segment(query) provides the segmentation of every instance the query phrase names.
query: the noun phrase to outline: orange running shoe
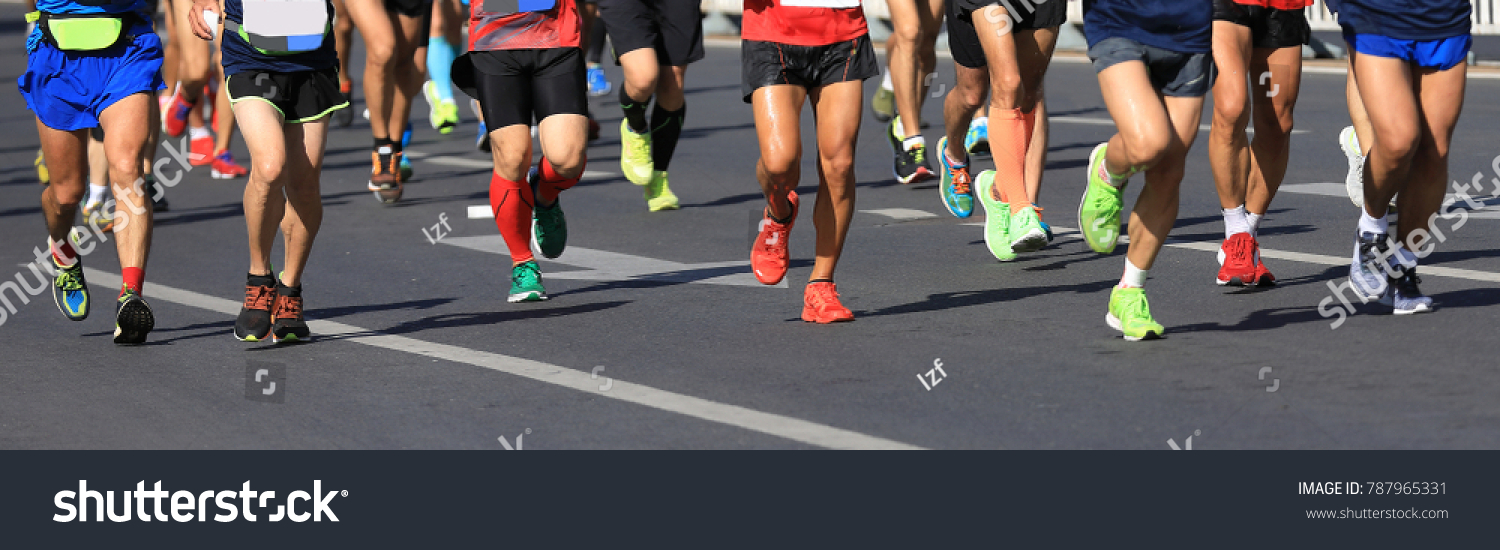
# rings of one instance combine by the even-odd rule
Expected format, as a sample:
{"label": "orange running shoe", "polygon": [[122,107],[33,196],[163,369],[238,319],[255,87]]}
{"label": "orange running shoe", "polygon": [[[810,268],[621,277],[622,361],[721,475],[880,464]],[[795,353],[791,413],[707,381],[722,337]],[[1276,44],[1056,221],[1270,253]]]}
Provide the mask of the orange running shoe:
{"label": "orange running shoe", "polygon": [[402,198],[403,188],[399,173],[399,155],[394,154],[390,149],[381,148],[388,152],[383,153],[379,150],[372,152],[372,172],[367,189],[374,193],[377,199],[386,204],[394,204]]}
{"label": "orange running shoe", "polygon": [[777,223],[767,212],[759,225],[759,232],[751,251],[751,266],[758,281],[767,285],[775,285],[781,282],[787,271],[789,260],[788,241],[790,232],[795,223],[799,208],[799,200],[795,190],[788,193],[788,199],[792,206],[792,214],[785,224]]}
{"label": "orange running shoe", "polygon": [[829,282],[814,282],[808,284],[805,290],[804,301],[804,309],[801,316],[803,321],[824,324],[854,320],[854,313],[840,304],[835,283]]}

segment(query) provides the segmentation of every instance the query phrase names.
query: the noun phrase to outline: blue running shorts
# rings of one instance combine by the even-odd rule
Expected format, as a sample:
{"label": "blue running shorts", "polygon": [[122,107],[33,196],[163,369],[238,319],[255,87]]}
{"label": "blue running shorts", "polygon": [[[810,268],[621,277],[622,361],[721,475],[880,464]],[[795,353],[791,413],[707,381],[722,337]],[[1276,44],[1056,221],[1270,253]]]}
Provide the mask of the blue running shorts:
{"label": "blue running shorts", "polygon": [[136,35],[133,41],[95,52],[65,52],[42,40],[34,40],[35,47],[28,55],[27,70],[18,80],[19,90],[30,110],[49,128],[65,131],[73,131],[100,126],[99,118],[103,111],[120,100],[138,93],[154,92],[166,88],[161,75],[164,47],[148,23],[127,31]]}

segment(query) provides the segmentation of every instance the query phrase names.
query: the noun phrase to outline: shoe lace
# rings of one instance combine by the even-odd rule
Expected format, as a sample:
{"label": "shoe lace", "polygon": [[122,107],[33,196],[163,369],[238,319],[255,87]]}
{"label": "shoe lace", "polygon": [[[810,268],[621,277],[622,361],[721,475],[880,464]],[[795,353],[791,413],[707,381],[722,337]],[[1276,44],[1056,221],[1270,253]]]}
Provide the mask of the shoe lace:
{"label": "shoe lace", "polygon": [[76,291],[84,289],[84,285],[79,276],[80,272],[76,268],[58,268],[58,274],[55,280],[55,286],[64,291]]}
{"label": "shoe lace", "polygon": [[1249,239],[1236,239],[1232,238],[1225,242],[1226,250],[1226,263],[1233,261],[1237,263],[1242,262],[1253,262],[1253,257],[1251,254],[1251,247],[1252,241]]}
{"label": "shoe lace", "polygon": [[650,147],[646,146],[645,140],[649,133],[645,134],[635,134],[634,131],[627,127],[626,131],[637,137],[633,141],[639,144],[639,146],[626,148],[626,153],[632,164],[644,164],[652,161]]}
{"label": "shoe lace", "polygon": [[1139,320],[1147,320],[1151,319],[1149,305],[1143,294],[1129,297],[1125,300],[1121,307],[1124,319]]}
{"label": "shoe lace", "polygon": [[957,168],[952,170],[953,176],[952,178],[953,192],[957,194],[967,194],[971,193],[971,188],[972,178],[967,167]]}
{"label": "shoe lace", "polygon": [[789,229],[787,225],[779,223],[767,217],[762,221],[763,227],[757,244],[767,252],[773,253],[776,258],[784,257],[788,250],[788,241]]}
{"label": "shoe lace", "polygon": [[818,309],[825,309],[842,306],[838,300],[838,294],[833,284],[818,284],[809,286],[808,298],[809,304]]}
{"label": "shoe lace", "polygon": [[531,286],[535,284],[539,277],[539,268],[533,263],[528,262],[519,266],[513,270],[512,279],[513,286]]}
{"label": "shoe lace", "polygon": [[914,164],[923,164],[926,162],[925,157],[925,148],[918,147],[908,150],[909,157]]}
{"label": "shoe lace", "polygon": [[276,298],[275,288],[251,285],[246,287],[244,302],[244,308],[254,310],[267,310],[271,309],[273,300],[277,299]]}
{"label": "shoe lace", "polygon": [[302,316],[302,303],[302,297],[279,296],[275,300],[275,309],[272,316],[277,319],[300,319]]}

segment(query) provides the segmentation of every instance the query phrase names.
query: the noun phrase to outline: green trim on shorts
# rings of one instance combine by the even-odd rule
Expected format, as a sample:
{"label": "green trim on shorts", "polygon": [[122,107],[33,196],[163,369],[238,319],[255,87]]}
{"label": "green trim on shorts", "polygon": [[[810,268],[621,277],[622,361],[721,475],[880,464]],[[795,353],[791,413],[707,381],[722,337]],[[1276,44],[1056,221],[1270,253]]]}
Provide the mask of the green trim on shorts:
{"label": "green trim on shorts", "polygon": [[338,105],[330,108],[317,115],[297,120],[288,121],[284,121],[284,124],[301,124],[316,121],[329,116],[336,111],[345,108],[350,108],[351,104],[347,101],[346,101]]}

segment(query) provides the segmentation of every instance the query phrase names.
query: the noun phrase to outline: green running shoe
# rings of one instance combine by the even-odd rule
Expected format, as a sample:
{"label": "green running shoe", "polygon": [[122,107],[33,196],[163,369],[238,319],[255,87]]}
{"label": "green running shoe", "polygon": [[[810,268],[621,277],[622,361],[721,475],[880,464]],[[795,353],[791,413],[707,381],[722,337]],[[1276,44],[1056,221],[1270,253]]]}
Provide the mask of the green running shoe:
{"label": "green running shoe", "polygon": [[664,171],[656,171],[650,183],[644,187],[644,196],[647,202],[649,211],[654,212],[680,209],[679,198],[670,190],[668,183],[668,173]]}
{"label": "green running shoe", "polygon": [[532,223],[533,233],[533,242],[536,246],[536,250],[544,257],[551,259],[561,256],[566,247],[567,236],[567,223],[559,200],[549,207],[534,206]]}
{"label": "green running shoe", "polygon": [[1034,207],[1027,206],[1010,216],[1008,232],[1008,236],[1011,240],[1010,247],[1014,253],[1025,253],[1034,252],[1043,248],[1048,244],[1047,232],[1042,228],[1040,219]]}
{"label": "green running shoe", "polygon": [[896,116],[895,96],[894,91],[882,88],[878,88],[871,101],[871,108],[875,119],[883,123],[888,121]]}
{"label": "green running shoe", "polygon": [[1108,183],[1104,174],[1107,142],[1096,147],[1091,154],[1088,172],[1088,182],[1079,207],[1078,217],[1081,231],[1091,249],[1099,253],[1110,254],[1118,244],[1123,187],[1118,189]]}
{"label": "green running shoe", "polygon": [[509,303],[544,301],[548,299],[542,283],[541,274],[538,264],[533,260],[514,266],[511,279],[512,285],[508,299]]}
{"label": "green running shoe", "polygon": [[133,345],[145,343],[148,332],[154,329],[154,314],[149,305],[139,294],[132,290],[126,289],[117,302],[116,327],[114,335],[114,343],[122,345]]}
{"label": "green running shoe", "polygon": [[984,238],[987,247],[996,259],[1003,262],[1011,261],[1016,258],[1016,253],[1012,250],[1008,236],[1010,224],[1010,204],[992,198],[991,189],[994,185],[995,171],[987,170],[980,173],[977,179],[974,191],[985,211]]}
{"label": "green running shoe", "polygon": [[620,135],[622,150],[620,158],[622,172],[629,181],[636,185],[644,186],[651,183],[654,173],[654,167],[652,158],[650,133],[639,134],[631,130],[627,120],[621,120]]}
{"label": "green running shoe", "polygon": [[1152,318],[1146,296],[1142,288],[1128,288],[1116,287],[1112,290],[1106,321],[1111,328],[1121,331],[1127,341],[1151,340],[1161,338],[1164,334],[1164,327],[1156,322]]}
{"label": "green running shoe", "polygon": [[54,259],[54,266],[56,273],[52,287],[54,300],[58,308],[70,321],[83,321],[88,317],[90,301],[89,294],[80,258],[70,267],[57,266]]}

